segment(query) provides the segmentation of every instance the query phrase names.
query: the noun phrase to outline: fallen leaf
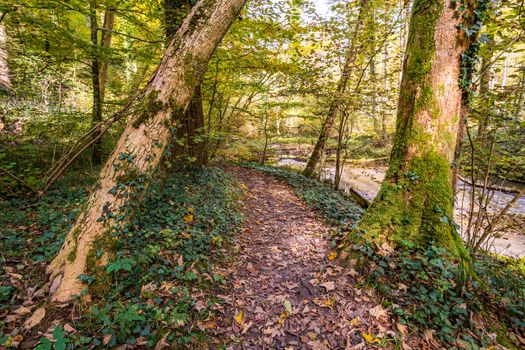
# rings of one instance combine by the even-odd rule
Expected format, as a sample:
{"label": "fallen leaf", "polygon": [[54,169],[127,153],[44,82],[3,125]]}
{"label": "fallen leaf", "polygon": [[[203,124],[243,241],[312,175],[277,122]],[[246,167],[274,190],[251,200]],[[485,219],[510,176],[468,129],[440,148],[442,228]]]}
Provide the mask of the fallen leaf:
{"label": "fallen leaf", "polygon": [[34,327],[40,323],[43,319],[44,318],[46,313],[46,309],[42,307],[36,310],[31,317],[26,320],[24,324],[24,327],[28,330]]}
{"label": "fallen leaf", "polygon": [[285,308],[286,311],[290,314],[292,314],[293,310],[291,302],[288,300],[284,300],[283,304]]}
{"label": "fallen leaf", "polygon": [[425,330],[423,336],[424,334],[424,339],[429,345],[432,344],[434,345],[439,344],[434,338],[434,336],[435,330]]}
{"label": "fallen leaf", "polygon": [[391,255],[394,251],[394,248],[386,242],[382,244],[379,250],[379,254],[383,256],[387,256]]}
{"label": "fallen leaf", "polygon": [[369,310],[369,313],[377,319],[379,319],[383,316],[388,316],[388,315],[385,309],[380,304]]}
{"label": "fallen leaf", "polygon": [[400,333],[404,336],[406,336],[408,332],[408,330],[407,326],[404,325],[400,323],[397,323],[396,326]]}
{"label": "fallen leaf", "polygon": [[253,324],[253,322],[249,321],[251,322],[249,322],[246,324],[244,324],[241,334],[245,334]]}
{"label": "fallen leaf", "polygon": [[63,327],[64,330],[68,333],[74,333],[78,331],[69,324],[67,322]]}
{"label": "fallen leaf", "polygon": [[378,343],[380,342],[380,339],[373,335],[368,333],[364,333],[364,331],[361,335],[365,341],[371,344]]}
{"label": "fallen leaf", "polygon": [[234,318],[235,321],[239,326],[243,326],[244,324],[244,315],[243,311],[240,311]]}
{"label": "fallen leaf", "polygon": [[207,307],[206,303],[202,300],[199,300],[195,303],[194,308],[199,312]]}
{"label": "fallen leaf", "polygon": [[22,306],[18,308],[14,313],[21,316],[28,314],[31,312],[31,308]]}
{"label": "fallen leaf", "polygon": [[333,261],[334,260],[338,257],[338,253],[336,252],[332,252],[328,254],[327,258],[329,261]]}
{"label": "fallen leaf", "polygon": [[170,346],[170,344],[166,342],[167,337],[169,336],[170,332],[167,332],[157,343],[154,349],[155,350],[161,350],[165,348]]}
{"label": "fallen leaf", "polygon": [[359,317],[357,317],[348,322],[350,326],[356,326],[359,322]]}
{"label": "fallen leaf", "polygon": [[319,285],[323,287],[328,291],[331,291],[335,289],[335,283],[331,281],[328,282],[326,282]]}

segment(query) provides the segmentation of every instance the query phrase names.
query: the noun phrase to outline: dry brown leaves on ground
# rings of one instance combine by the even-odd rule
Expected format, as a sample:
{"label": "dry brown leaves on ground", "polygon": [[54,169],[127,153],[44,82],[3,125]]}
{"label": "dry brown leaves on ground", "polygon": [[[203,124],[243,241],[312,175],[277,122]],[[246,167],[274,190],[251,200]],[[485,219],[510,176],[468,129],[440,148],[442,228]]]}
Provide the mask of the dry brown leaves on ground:
{"label": "dry brown leaves on ground", "polygon": [[344,269],[333,264],[334,255],[329,252],[328,238],[330,229],[317,214],[295,195],[288,186],[271,177],[254,171],[234,167],[231,172],[239,178],[247,189],[247,197],[244,203],[245,225],[238,238],[238,254],[235,262],[224,273],[229,273],[232,278],[232,287],[227,295],[221,295],[225,302],[216,308],[220,315],[215,332],[218,342],[229,345],[229,349],[352,349],[394,348],[394,337],[400,344],[402,333],[407,333],[405,328],[398,329],[393,323],[389,314],[373,291],[356,287],[356,283],[365,280],[353,269]]}

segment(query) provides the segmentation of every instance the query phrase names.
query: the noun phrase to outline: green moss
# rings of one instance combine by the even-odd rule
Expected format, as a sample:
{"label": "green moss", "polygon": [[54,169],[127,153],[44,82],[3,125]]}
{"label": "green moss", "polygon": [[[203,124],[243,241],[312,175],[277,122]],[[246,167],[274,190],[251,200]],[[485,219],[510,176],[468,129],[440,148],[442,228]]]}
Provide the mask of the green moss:
{"label": "green moss", "polygon": [[357,231],[363,233],[366,239],[380,243],[388,240],[398,244],[405,242],[410,242],[419,246],[428,246],[433,244],[446,247],[456,256],[466,256],[462,241],[456,232],[452,214],[452,190],[450,184],[451,171],[448,160],[437,152],[433,151],[420,156],[416,156],[403,166],[389,172],[376,199],[357,227]]}
{"label": "green moss", "polygon": [[137,111],[135,120],[133,122],[133,127],[137,128],[139,127],[148,120],[161,110],[167,107],[165,106],[167,105],[158,99],[159,91],[157,90],[152,90],[148,95],[147,94],[139,107]]}
{"label": "green moss", "polygon": [[440,16],[443,9],[443,2],[439,0],[414,0],[412,19],[410,25],[407,51],[408,57],[406,69],[407,78],[417,83],[422,83],[426,78],[432,67],[432,61],[435,51],[434,35],[436,24]]}
{"label": "green moss", "polygon": [[78,237],[80,233],[80,230],[77,226],[72,233],[73,245],[71,252],[69,253],[67,258],[68,262],[72,262],[75,260],[77,251],[78,241]]}

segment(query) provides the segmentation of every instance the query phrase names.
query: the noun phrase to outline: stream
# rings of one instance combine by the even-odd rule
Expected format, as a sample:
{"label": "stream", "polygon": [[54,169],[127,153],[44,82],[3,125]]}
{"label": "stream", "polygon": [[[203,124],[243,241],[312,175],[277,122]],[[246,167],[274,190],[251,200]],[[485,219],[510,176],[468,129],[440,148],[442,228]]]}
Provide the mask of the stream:
{"label": "stream", "polygon": [[[508,212],[510,218],[515,224],[516,228],[509,229],[502,233],[500,237],[494,238],[485,244],[483,248],[495,253],[511,257],[525,257],[525,237],[523,229],[525,213],[525,196],[522,196]],[[372,168],[354,167],[346,166],[342,175],[340,189],[349,194],[352,189],[371,203],[379,191],[387,170],[387,167],[376,167]],[[466,225],[470,208],[470,201],[472,186],[460,180],[458,185],[459,189],[455,199],[456,205],[454,216],[461,229],[464,230]],[[489,213],[496,213],[500,211],[512,200],[515,195],[514,193],[497,190],[490,190],[490,194],[492,198],[489,208]],[[287,157],[281,157],[277,163],[278,166],[295,168],[296,169],[302,169],[307,165],[305,161]],[[333,182],[335,175],[335,165],[328,163],[324,167],[319,179],[324,181]]]}

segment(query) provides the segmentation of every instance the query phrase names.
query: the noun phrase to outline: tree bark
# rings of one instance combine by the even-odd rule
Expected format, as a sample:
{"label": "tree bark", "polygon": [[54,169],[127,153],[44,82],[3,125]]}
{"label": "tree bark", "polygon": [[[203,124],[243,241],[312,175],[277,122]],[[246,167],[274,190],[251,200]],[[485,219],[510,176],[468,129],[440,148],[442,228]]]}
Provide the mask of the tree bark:
{"label": "tree bark", "polygon": [[[92,126],[96,125],[102,121],[102,100],[100,78],[100,65],[98,37],[97,13],[96,8],[97,5],[96,0],[90,0],[90,21],[91,43],[92,46],[91,51],[91,63],[92,85],[93,95],[92,118]],[[92,150],[92,162],[96,165],[102,164],[102,147],[101,138],[94,143]]]}
{"label": "tree bark", "polygon": [[403,75],[398,106],[396,130],[393,147],[390,158],[390,166],[378,196],[357,227],[357,231],[362,232],[365,238],[378,243],[390,241],[395,244],[408,241],[422,246],[430,244],[446,247],[454,254],[466,256],[465,247],[454,227],[452,208],[451,164],[453,160],[460,118],[461,100],[461,90],[459,86],[460,58],[468,46],[468,40],[458,29],[453,0],[415,0],[409,28],[409,36],[403,68]]}
{"label": "tree bark", "polygon": [[108,74],[109,52],[111,47],[112,37],[112,31],[114,27],[115,20],[115,16],[114,7],[109,6],[104,16],[103,30],[101,36],[101,46],[104,51],[104,55],[101,61],[100,70],[100,92],[102,104],[105,98],[105,93]]}
{"label": "tree bark", "polygon": [[[196,89],[188,110],[183,116],[177,116],[179,125],[175,131],[171,144],[169,152],[169,165],[172,166],[180,164],[190,164],[200,166],[204,166],[207,162],[207,155],[205,141],[205,125],[200,82]],[[164,5],[166,28],[166,37],[168,41],[176,32],[185,17],[191,10],[191,3],[187,0],[165,0]]]}
{"label": "tree bark", "polygon": [[322,126],[318,140],[303,172],[304,176],[312,177],[323,152],[324,152],[326,142],[329,136],[331,130],[339,112],[342,97],[346,90],[347,84],[353,69],[358,52],[359,44],[359,36],[368,7],[368,0],[361,0],[359,6],[359,13],[352,37],[350,46],[347,52],[341,77],[338,84],[336,95],[331,103],[327,116]]}
{"label": "tree bark", "polygon": [[11,88],[11,81],[9,73],[8,65],[7,36],[6,29],[4,25],[0,23],[0,92],[9,92]]}
{"label": "tree bark", "polygon": [[53,301],[67,301],[74,295],[79,294],[84,286],[78,278],[81,274],[89,274],[103,265],[111,255],[115,238],[111,233],[115,234],[126,220],[126,214],[131,205],[138,202],[149,182],[150,176],[158,166],[166,146],[171,138],[171,130],[174,125],[172,117],[174,113],[182,115],[187,108],[209,60],[219,42],[247,0],[201,0],[193,9],[171,41],[157,70],[150,82],[130,124],[126,128],[101,172],[99,180],[67,237],[60,252],[48,267],[53,288]]}

